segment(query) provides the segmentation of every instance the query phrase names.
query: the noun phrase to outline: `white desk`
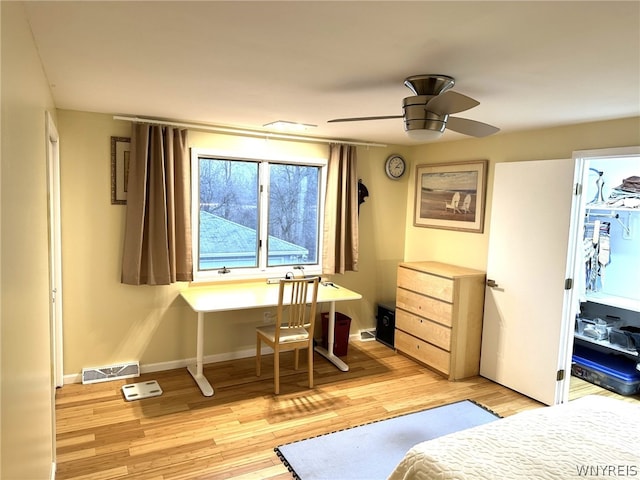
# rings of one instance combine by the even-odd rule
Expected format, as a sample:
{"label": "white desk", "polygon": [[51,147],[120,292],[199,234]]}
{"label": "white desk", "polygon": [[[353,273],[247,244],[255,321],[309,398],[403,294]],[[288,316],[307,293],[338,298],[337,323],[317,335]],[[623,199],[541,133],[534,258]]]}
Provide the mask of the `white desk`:
{"label": "white desk", "polygon": [[[212,396],[214,392],[213,388],[203,373],[204,345],[204,314],[210,312],[217,312],[277,306],[278,300],[279,283],[268,284],[264,281],[258,281],[191,287],[181,292],[181,296],[197,314],[196,366],[188,365],[188,371],[193,377],[205,396]],[[333,354],[335,319],[335,302],[362,299],[360,294],[334,284],[334,286],[319,284],[317,303],[329,303],[330,307],[328,327],[328,349],[315,346],[315,351],[322,355],[343,371],[348,371],[349,367],[339,358]]]}

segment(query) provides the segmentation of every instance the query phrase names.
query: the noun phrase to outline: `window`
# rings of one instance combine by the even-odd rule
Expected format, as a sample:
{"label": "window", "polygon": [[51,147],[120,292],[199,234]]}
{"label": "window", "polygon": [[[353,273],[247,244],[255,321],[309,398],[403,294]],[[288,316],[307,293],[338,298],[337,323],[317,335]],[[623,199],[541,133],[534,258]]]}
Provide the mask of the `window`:
{"label": "window", "polygon": [[246,277],[280,276],[293,271],[294,267],[302,266],[306,273],[321,273],[321,249],[323,210],[323,196],[326,178],[326,159],[265,159],[233,157],[208,150],[192,149],[192,211],[194,281]]}

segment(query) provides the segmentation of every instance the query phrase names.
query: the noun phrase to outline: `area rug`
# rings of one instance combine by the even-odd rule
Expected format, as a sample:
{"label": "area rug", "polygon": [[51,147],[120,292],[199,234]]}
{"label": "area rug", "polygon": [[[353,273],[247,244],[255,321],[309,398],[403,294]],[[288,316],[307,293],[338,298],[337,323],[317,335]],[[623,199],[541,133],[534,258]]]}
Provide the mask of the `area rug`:
{"label": "area rug", "polygon": [[458,431],[493,421],[501,417],[472,400],[463,400],[458,402],[359,426],[279,446],[275,448],[277,454],[296,479],[303,480],[371,480],[386,479],[410,448],[418,443]]}

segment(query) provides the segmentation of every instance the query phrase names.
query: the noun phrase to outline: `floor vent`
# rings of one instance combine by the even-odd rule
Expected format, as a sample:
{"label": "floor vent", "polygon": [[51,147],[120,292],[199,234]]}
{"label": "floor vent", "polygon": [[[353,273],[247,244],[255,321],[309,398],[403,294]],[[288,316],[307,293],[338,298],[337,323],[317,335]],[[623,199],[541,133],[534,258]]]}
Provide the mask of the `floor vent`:
{"label": "floor vent", "polygon": [[375,328],[370,330],[360,330],[360,340],[363,341],[368,341],[375,340],[376,336],[376,332]]}
{"label": "floor vent", "polygon": [[88,384],[95,383],[128,378],[136,377],[140,376],[140,372],[139,361],[101,367],[83,368],[82,373],[82,384]]}

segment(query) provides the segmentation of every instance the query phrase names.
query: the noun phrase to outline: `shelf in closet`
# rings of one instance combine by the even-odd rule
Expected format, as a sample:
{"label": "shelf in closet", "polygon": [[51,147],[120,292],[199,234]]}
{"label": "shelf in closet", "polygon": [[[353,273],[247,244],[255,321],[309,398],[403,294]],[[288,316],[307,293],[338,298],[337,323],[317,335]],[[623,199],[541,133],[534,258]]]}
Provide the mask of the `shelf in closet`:
{"label": "shelf in closet", "polygon": [[640,213],[640,208],[624,207],[617,207],[611,206],[604,204],[588,204],[584,206],[587,211],[594,210],[602,211],[621,212]]}
{"label": "shelf in closet", "polygon": [[617,296],[600,292],[586,292],[586,300],[598,304],[620,308],[633,311],[640,312],[640,300],[624,297]]}
{"label": "shelf in closet", "polygon": [[632,357],[638,357],[639,355],[637,351],[627,349],[615,344],[613,344],[607,340],[597,340],[593,338],[585,336],[575,332],[574,334],[574,338],[579,339],[588,343],[594,344],[603,347],[619,352]]}

